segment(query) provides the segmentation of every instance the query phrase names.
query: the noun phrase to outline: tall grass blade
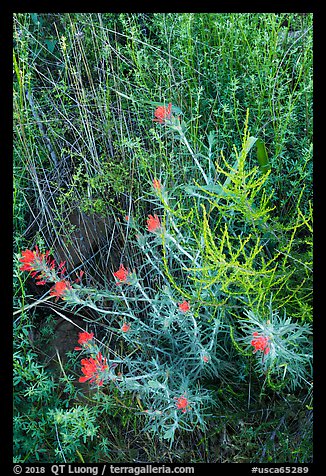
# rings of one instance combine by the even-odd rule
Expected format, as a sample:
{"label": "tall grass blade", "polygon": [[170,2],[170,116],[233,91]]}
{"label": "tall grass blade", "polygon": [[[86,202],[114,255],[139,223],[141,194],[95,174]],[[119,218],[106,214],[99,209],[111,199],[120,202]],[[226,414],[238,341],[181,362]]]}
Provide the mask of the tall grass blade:
{"label": "tall grass blade", "polygon": [[268,157],[267,151],[266,149],[265,144],[259,137],[256,142],[257,150],[257,157],[260,168],[261,171],[265,173],[272,168],[271,167]]}

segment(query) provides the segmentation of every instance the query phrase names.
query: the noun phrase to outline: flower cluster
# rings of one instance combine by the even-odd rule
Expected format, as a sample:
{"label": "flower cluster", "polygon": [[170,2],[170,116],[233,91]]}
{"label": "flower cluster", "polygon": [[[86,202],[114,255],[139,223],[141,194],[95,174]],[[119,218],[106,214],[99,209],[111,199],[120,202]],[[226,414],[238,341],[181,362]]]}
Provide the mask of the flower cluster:
{"label": "flower cluster", "polygon": [[72,289],[72,287],[69,281],[65,280],[61,280],[63,281],[57,281],[53,287],[51,288],[50,293],[51,296],[56,296],[58,300],[59,296],[60,297],[63,299],[65,298],[66,292]]}
{"label": "flower cluster", "polygon": [[97,352],[96,358],[91,357],[87,359],[82,359],[81,362],[82,367],[81,370],[84,375],[79,378],[79,382],[82,383],[86,382],[88,379],[91,383],[95,382],[99,386],[103,386],[103,380],[104,376],[101,374],[109,368],[107,362],[106,358],[103,358],[101,352]]}
{"label": "flower cluster", "polygon": [[[153,121],[156,122],[182,134],[183,140],[184,141],[186,140],[183,132],[183,128],[180,115],[182,111],[170,103],[167,105],[169,106],[161,105],[156,108],[154,112],[154,117]],[[174,115],[172,110],[174,107]]]}
{"label": "flower cluster", "polygon": [[124,323],[123,324],[121,328],[121,331],[125,333],[129,331],[130,329],[130,324]]}
{"label": "flower cluster", "polygon": [[131,285],[136,283],[137,279],[135,273],[130,271],[130,270],[125,268],[123,264],[120,264],[120,266],[118,270],[113,273],[114,276],[117,280],[116,285],[126,284]]}
{"label": "flower cluster", "polygon": [[127,281],[127,279],[130,273],[129,272],[124,266],[125,265],[121,264],[120,265],[119,269],[115,272],[113,274],[117,279],[118,280],[117,285],[121,284],[122,283],[126,283]]}
{"label": "flower cluster", "polygon": [[[21,271],[26,271],[30,272],[31,276],[37,280],[36,285],[43,285],[49,281],[53,281],[57,278],[57,274],[55,270],[55,261],[50,258],[50,252],[48,251],[44,254],[40,252],[37,244],[34,251],[28,249],[22,252],[22,257],[18,260],[23,264],[20,268]],[[64,266],[65,262],[61,262],[59,266],[60,274],[63,275],[66,270]]]}
{"label": "flower cluster", "polygon": [[185,313],[189,311],[190,309],[190,307],[189,302],[188,302],[184,300],[183,302],[178,304],[178,307],[181,312]]}
{"label": "flower cluster", "polygon": [[92,383],[96,383],[98,386],[102,386],[104,379],[107,375],[107,371],[109,368],[107,361],[107,359],[103,357],[101,352],[98,349],[97,345],[94,341],[94,333],[84,332],[80,332],[79,335],[78,343],[82,347],[76,346],[74,350],[80,351],[84,350],[91,353],[91,357],[82,359],[81,362],[81,370],[84,375],[79,378],[79,382],[83,383],[89,380],[91,384]]}
{"label": "flower cluster", "polygon": [[256,351],[260,351],[262,352],[266,355],[270,352],[269,339],[269,337],[266,337],[262,335],[259,335],[258,332],[254,332],[253,335],[254,339],[252,339],[251,344],[254,348],[253,354],[254,353],[258,352]]}
{"label": "flower cluster", "polygon": [[[22,257],[18,260],[23,264],[19,267],[21,271],[28,271],[32,277],[36,279],[36,285],[44,285],[49,282],[55,282],[54,286],[50,290],[50,295],[55,296],[57,300],[60,298],[65,299],[73,292],[72,283],[63,277],[66,272],[65,261],[60,262],[57,266],[55,260],[50,257],[50,250],[42,254],[36,244],[34,251],[28,249],[22,252]],[[85,271],[80,271],[79,275],[77,275],[76,283],[80,282]]]}
{"label": "flower cluster", "polygon": [[160,191],[162,190],[162,185],[160,181],[158,179],[154,178],[152,184],[153,182],[153,186],[155,190]]}
{"label": "flower cluster", "polygon": [[152,232],[156,232],[161,229],[161,223],[159,218],[155,213],[154,216],[150,215],[148,216],[147,223],[147,227],[148,231]]}
{"label": "flower cluster", "polygon": [[185,413],[189,407],[189,403],[187,398],[184,396],[178,397],[180,398],[175,397],[176,403],[176,405],[177,409],[181,409],[183,414],[184,413]]}
{"label": "flower cluster", "polygon": [[[79,335],[78,344],[79,344],[84,347],[88,347],[88,342],[93,340],[94,334],[95,333],[81,332],[83,333],[79,333]],[[82,350],[82,347],[75,347],[75,350]]]}
{"label": "flower cluster", "polygon": [[152,120],[155,122],[159,122],[160,124],[164,124],[167,119],[168,121],[171,117],[172,103],[169,103],[167,107],[163,106],[158,106],[154,113],[155,118]]}

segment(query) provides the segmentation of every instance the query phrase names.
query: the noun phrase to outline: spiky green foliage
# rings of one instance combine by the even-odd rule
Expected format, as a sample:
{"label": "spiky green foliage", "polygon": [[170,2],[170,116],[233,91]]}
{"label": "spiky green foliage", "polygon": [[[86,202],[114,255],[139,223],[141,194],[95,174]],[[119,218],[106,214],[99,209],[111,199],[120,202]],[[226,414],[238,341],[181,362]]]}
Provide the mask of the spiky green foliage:
{"label": "spiky green foliage", "polygon": [[251,311],[246,311],[246,318],[241,319],[240,329],[243,336],[238,339],[242,346],[247,348],[247,356],[252,350],[252,342],[254,333],[267,337],[268,341],[268,353],[261,355],[257,355],[257,360],[255,364],[257,371],[262,377],[266,376],[268,385],[275,389],[280,389],[286,386],[292,390],[299,386],[303,387],[312,385],[312,346],[311,335],[312,331],[309,325],[305,324],[299,324],[285,315],[281,317],[270,309],[269,315],[263,319],[259,316],[257,316]]}

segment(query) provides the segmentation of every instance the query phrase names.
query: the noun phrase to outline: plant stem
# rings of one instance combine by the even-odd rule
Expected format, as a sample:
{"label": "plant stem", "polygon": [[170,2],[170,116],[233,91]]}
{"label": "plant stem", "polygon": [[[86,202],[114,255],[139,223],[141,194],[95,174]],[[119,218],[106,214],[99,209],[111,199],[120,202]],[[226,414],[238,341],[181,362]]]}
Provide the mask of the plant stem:
{"label": "plant stem", "polygon": [[183,131],[182,130],[181,125],[180,125],[176,127],[176,130],[179,132],[181,139],[186,146],[192,157],[197,166],[201,172],[206,183],[207,186],[209,183],[208,177],[206,175],[197,158],[195,153],[193,151]]}

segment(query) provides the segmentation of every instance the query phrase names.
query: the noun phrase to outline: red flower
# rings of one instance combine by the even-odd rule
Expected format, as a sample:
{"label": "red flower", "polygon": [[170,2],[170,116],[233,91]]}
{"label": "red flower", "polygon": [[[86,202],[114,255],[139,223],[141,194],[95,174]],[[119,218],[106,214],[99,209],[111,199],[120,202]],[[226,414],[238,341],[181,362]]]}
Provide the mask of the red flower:
{"label": "red flower", "polygon": [[251,344],[254,348],[253,354],[254,353],[258,351],[264,352],[265,355],[269,353],[270,352],[269,341],[269,337],[266,337],[258,334],[258,332],[253,332],[254,339],[252,339]]}
{"label": "red flower", "polygon": [[178,398],[175,397],[176,403],[176,405],[178,409],[182,409],[182,412],[185,413],[189,404],[189,403],[186,397],[184,396],[182,396]]}
{"label": "red flower", "polygon": [[28,249],[22,252],[22,257],[18,260],[24,264],[20,268],[21,271],[40,271],[40,267],[46,265],[53,269],[55,266],[55,262],[49,258],[50,251],[46,251],[45,255],[42,252],[41,254],[36,244],[35,251],[28,250]]}
{"label": "red flower", "polygon": [[152,232],[156,232],[157,230],[161,228],[161,224],[159,218],[155,213],[154,216],[150,215],[148,216],[147,221],[147,227],[148,231]]}
{"label": "red flower", "polygon": [[167,107],[163,106],[158,106],[154,113],[155,117],[156,118],[152,120],[163,124],[166,119],[170,119],[171,117],[171,115],[172,103],[169,103]]}
{"label": "red flower", "polygon": [[60,276],[62,277],[63,275],[66,271],[66,266],[65,268],[66,261],[61,261],[59,265],[58,264],[58,268],[60,271]]}
{"label": "red flower", "polygon": [[205,354],[202,356],[202,360],[206,363],[209,362],[210,358],[207,354]]}
{"label": "red flower", "polygon": [[120,281],[116,284],[125,283],[127,280],[127,278],[129,274],[129,271],[121,264],[118,270],[112,274]]}
{"label": "red flower", "polygon": [[51,296],[56,296],[57,298],[61,297],[63,300],[66,291],[71,289],[71,285],[70,285],[69,281],[63,280],[64,281],[59,281],[55,283],[55,285],[51,288],[50,293]]}
{"label": "red flower", "polygon": [[82,359],[81,362],[82,368],[81,370],[84,375],[79,378],[79,382],[83,383],[89,379],[93,378],[94,375],[97,371],[97,366],[96,361],[94,358],[90,357],[89,359]]}
{"label": "red flower", "polygon": [[162,186],[159,180],[155,178],[153,180],[153,185],[154,189],[158,190],[160,191],[162,187]]}
{"label": "red flower", "polygon": [[[43,285],[47,282],[52,281],[52,282],[57,280],[57,272],[55,269],[56,264],[54,260],[50,258],[50,251],[46,251],[45,254],[41,253],[40,252],[36,245],[34,251],[26,250],[22,252],[22,258],[18,259],[23,264],[20,268],[21,271],[26,271],[30,272],[32,277],[38,280],[37,285]],[[64,266],[65,262],[61,262],[59,266],[60,276],[62,276],[66,270]]]}
{"label": "red flower", "polygon": [[184,302],[178,304],[179,310],[185,313],[186,312],[190,310],[190,307],[189,302],[185,301],[182,301]]}
{"label": "red flower", "polygon": [[81,282],[82,276],[86,273],[82,270],[81,269],[78,276],[78,273],[76,273],[77,278],[76,278],[74,282],[77,283]]}
{"label": "red flower", "polygon": [[104,371],[108,368],[107,361],[99,351],[95,359],[91,357],[87,359],[82,359],[81,362],[82,367],[81,370],[84,375],[79,378],[79,382],[83,383],[90,379],[90,383],[95,382],[101,387],[103,383],[103,379],[99,373]]}
{"label": "red flower", "polygon": [[28,250],[26,250],[22,252],[22,256],[23,257],[18,260],[24,264],[20,267],[21,272],[22,271],[33,271],[35,270],[34,266],[36,258],[37,259],[41,259],[42,255],[38,252],[38,250],[33,252],[33,251],[26,249]]}
{"label": "red flower", "polygon": [[130,328],[130,325],[126,323],[124,323],[121,328],[122,331],[124,332],[128,332]]}
{"label": "red flower", "polygon": [[[93,333],[84,332],[80,332],[79,335],[78,343],[81,345],[86,344],[88,341],[93,339],[94,335]],[[82,348],[80,347],[75,347],[75,350],[82,350]]]}

